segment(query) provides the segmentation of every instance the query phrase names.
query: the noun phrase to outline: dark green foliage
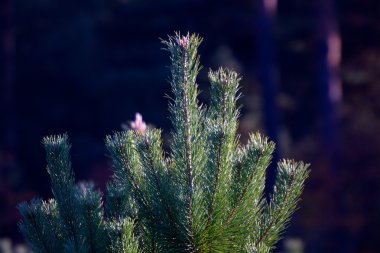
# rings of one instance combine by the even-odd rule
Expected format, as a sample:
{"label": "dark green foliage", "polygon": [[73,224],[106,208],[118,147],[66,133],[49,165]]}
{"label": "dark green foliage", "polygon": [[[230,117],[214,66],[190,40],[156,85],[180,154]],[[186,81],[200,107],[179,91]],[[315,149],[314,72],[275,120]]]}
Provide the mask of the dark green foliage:
{"label": "dark green foliage", "polygon": [[19,226],[20,230],[35,253],[59,252],[62,247],[59,231],[60,224],[58,220],[58,215],[57,206],[55,200],[50,200],[46,202],[37,199],[31,201],[31,204],[23,203],[19,205],[19,210],[23,218],[23,222]]}
{"label": "dark green foliage", "polygon": [[84,235],[88,249],[85,251],[94,252],[105,252],[106,243],[105,238],[107,238],[105,231],[105,222],[103,219],[104,215],[102,199],[102,195],[101,192],[94,190],[92,184],[87,184],[83,183],[78,186],[78,198],[80,206],[81,212],[81,221],[83,224],[81,228],[81,235]]}
{"label": "dark green foliage", "polygon": [[74,176],[71,166],[70,158],[69,154],[70,146],[67,135],[60,136],[47,137],[42,140],[47,154],[47,169],[51,179],[52,191],[57,202],[57,206],[58,210],[62,236],[64,240],[64,246],[67,251],[85,252],[84,238],[81,234],[81,231],[83,224],[81,220],[80,213],[81,206],[76,195]]}
{"label": "dark green foliage", "polygon": [[110,242],[108,246],[108,252],[113,253],[135,253],[139,252],[138,247],[138,242],[134,235],[134,225],[132,220],[126,218],[110,222],[107,227]]}
{"label": "dark green foliage", "polygon": [[270,163],[275,144],[258,133],[250,135],[249,143],[242,147],[237,134],[239,111],[236,106],[240,78],[235,72],[224,69],[209,72],[211,87],[211,104],[207,107],[199,104],[197,97],[199,92],[196,78],[200,68],[197,49],[202,40],[196,35],[177,35],[164,42],[171,57],[171,82],[173,97],[170,104],[171,119],[173,124],[171,147],[167,155],[163,149],[160,130],[143,128],[121,132],[106,137],[106,145],[113,159],[114,174],[107,188],[105,212],[103,207],[102,194],[91,185],[83,183],[75,187],[73,172],[70,165],[68,140],[66,135],[45,138],[44,143],[47,153],[48,169],[56,202],[52,200],[47,203],[37,200],[28,205],[24,203],[20,205],[20,211],[24,219],[20,226],[22,233],[36,252],[270,252],[276,244],[295,210],[308,174],[307,165],[289,160],[281,161],[278,165],[277,180],[268,204],[264,196],[266,169]]}

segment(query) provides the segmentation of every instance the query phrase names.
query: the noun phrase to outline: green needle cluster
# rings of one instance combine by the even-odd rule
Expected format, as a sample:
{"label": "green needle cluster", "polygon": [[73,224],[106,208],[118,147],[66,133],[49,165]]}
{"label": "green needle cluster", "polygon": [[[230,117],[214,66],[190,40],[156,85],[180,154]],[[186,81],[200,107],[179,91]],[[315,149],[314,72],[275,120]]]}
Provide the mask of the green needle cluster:
{"label": "green needle cluster", "polygon": [[35,253],[84,252],[265,252],[271,252],[287,226],[300,198],[309,171],[307,164],[284,159],[278,163],[277,179],[268,201],[264,194],[266,170],[270,164],[275,145],[260,133],[251,134],[247,145],[241,145],[237,134],[239,111],[235,103],[239,97],[239,77],[237,73],[223,68],[208,73],[211,86],[211,103],[207,106],[201,105],[197,98],[199,93],[197,79],[200,67],[198,48],[202,40],[197,34],[182,35],[178,33],[163,42],[171,60],[171,82],[172,92],[169,108],[173,127],[170,149],[166,153],[162,146],[161,129],[143,128],[115,133],[106,137],[106,146],[112,158],[114,174],[108,184],[105,198],[93,185],[84,183],[76,185],[69,155],[70,146],[67,135],[46,137],[43,141],[47,155],[47,169],[50,175],[54,199],[47,201],[37,199],[18,205],[23,218],[18,226]]}

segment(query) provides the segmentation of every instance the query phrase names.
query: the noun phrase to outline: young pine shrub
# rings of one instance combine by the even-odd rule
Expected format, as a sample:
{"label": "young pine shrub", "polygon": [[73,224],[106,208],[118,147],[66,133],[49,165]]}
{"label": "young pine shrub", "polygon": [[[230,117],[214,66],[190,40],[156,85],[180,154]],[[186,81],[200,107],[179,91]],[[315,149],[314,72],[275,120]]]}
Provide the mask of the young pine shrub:
{"label": "young pine shrub", "polygon": [[268,202],[264,195],[266,172],[276,145],[258,133],[251,134],[247,145],[241,145],[237,134],[239,110],[236,106],[240,79],[237,73],[223,68],[208,73],[211,86],[211,104],[207,107],[198,103],[197,96],[199,92],[196,80],[200,67],[197,50],[202,40],[196,35],[176,35],[163,42],[170,54],[171,64],[171,84],[173,96],[169,106],[173,126],[170,152],[166,154],[162,147],[161,130],[147,128],[139,114],[132,124],[132,129],[106,136],[106,145],[113,159],[114,174],[108,185],[104,206],[102,194],[89,183],[76,186],[69,156],[70,146],[67,135],[46,137],[43,141],[47,155],[47,169],[51,178],[52,189],[55,199],[44,201],[37,199],[19,206],[23,219],[18,226],[35,253],[87,252],[271,252],[285,229],[297,205],[309,172],[307,164],[284,159],[278,163],[277,180]]}

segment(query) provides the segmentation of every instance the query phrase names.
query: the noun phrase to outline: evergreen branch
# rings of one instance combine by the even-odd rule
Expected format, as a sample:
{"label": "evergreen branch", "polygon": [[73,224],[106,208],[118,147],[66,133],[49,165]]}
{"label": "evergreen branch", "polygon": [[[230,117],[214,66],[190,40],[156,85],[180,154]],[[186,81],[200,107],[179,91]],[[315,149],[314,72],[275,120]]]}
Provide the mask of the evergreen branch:
{"label": "evergreen branch", "polygon": [[[156,129],[148,130],[142,134],[136,136],[138,141],[137,148],[145,173],[147,182],[149,182],[152,199],[156,207],[162,207],[166,214],[161,222],[165,223],[166,219],[168,219],[170,226],[170,231],[160,231],[166,237],[167,243],[174,245],[177,247],[184,244],[179,226],[178,218],[176,216],[173,204],[176,200],[175,197],[175,193],[172,189],[172,181],[167,170],[164,154],[162,147],[161,135],[161,131]],[[158,195],[158,200],[155,196]]]}
{"label": "evergreen branch", "polygon": [[[191,126],[189,108],[191,106],[189,102],[189,97],[188,90],[189,92],[188,81],[188,53],[187,51],[188,47],[187,43],[189,43],[189,37],[182,37],[179,41],[179,45],[182,46],[184,52],[183,63],[183,69],[184,67],[183,76],[183,90],[184,108],[183,106],[184,113],[185,129],[184,133],[185,143],[185,154],[187,181],[189,194],[186,200],[187,205],[189,214],[188,215],[188,219],[189,227],[192,228],[193,226],[193,212],[192,214],[194,184],[192,159],[191,144]],[[191,239],[192,243],[191,250],[195,249],[195,239],[193,233],[191,233]],[[182,44],[180,43],[182,38]]]}
{"label": "evergreen branch", "polygon": [[229,240],[226,231],[222,231],[220,224],[223,224],[228,213],[231,193],[227,190],[231,188],[231,175],[235,157],[234,153],[238,146],[238,140],[236,134],[239,111],[236,107],[236,101],[238,98],[239,80],[238,75],[234,72],[221,68],[216,71],[209,71],[209,78],[211,85],[211,105],[207,112],[206,126],[208,136],[207,141],[208,153],[208,169],[206,172],[206,178],[209,183],[205,182],[206,187],[210,185],[207,217],[206,230],[207,235],[204,240],[205,246],[201,247],[207,251],[232,250],[233,246],[233,242]]}
{"label": "evergreen branch", "polygon": [[[175,37],[169,37],[169,41],[163,41],[171,55],[171,84],[173,93],[175,97],[170,105],[171,117],[174,128],[173,141],[172,146],[173,158],[176,162],[174,165],[177,172],[178,176],[184,180],[186,186],[183,189],[186,196],[184,200],[186,208],[187,230],[189,237],[189,244],[186,250],[191,252],[196,251],[196,235],[199,230],[198,226],[193,223],[200,224],[201,216],[199,212],[199,203],[203,201],[199,197],[198,187],[194,176],[195,170],[201,171],[205,169],[205,162],[206,158],[205,154],[201,152],[200,148],[204,147],[204,141],[201,137],[202,128],[201,124],[202,110],[197,101],[198,89],[196,82],[196,78],[199,71],[199,57],[197,53],[197,49],[202,40],[196,35],[191,35],[181,36],[178,32]],[[182,173],[187,176],[183,178]],[[197,198],[195,202],[193,198]]]}
{"label": "evergreen branch", "polygon": [[[243,152],[243,156],[239,168],[235,177],[235,192],[236,193],[232,209],[227,219],[227,225],[235,218],[235,216],[243,201],[244,201],[249,190],[255,193],[256,197],[252,202],[257,203],[262,197],[263,189],[265,181],[265,170],[269,165],[273,151],[275,146],[273,142],[269,142],[267,138],[263,138],[259,133],[257,133],[250,136],[249,142]],[[255,187],[252,189],[249,187]]]}
{"label": "evergreen branch", "polygon": [[133,192],[134,198],[139,205],[141,210],[148,210],[150,209],[149,205],[141,188],[142,183],[141,174],[141,170],[135,145],[134,134],[131,130],[127,132],[116,133],[112,136],[106,136],[106,145],[112,156],[114,163],[115,175],[115,179],[126,185]]}
{"label": "evergreen branch", "polygon": [[127,219],[116,220],[108,222],[107,225],[108,234],[111,242],[108,249],[110,253],[138,253],[139,251],[138,241],[134,234],[134,230],[135,226],[132,220],[125,218]]}
{"label": "evergreen branch", "polygon": [[250,140],[245,148],[241,151],[235,150],[241,155],[233,173],[232,182],[229,197],[231,202],[229,209],[225,208],[225,215],[222,216],[223,221],[217,232],[219,233],[216,246],[223,245],[220,249],[227,248],[232,251],[238,251],[242,249],[249,239],[251,235],[257,231],[256,223],[262,204],[262,199],[265,182],[265,171],[270,161],[272,153],[274,149],[274,144],[267,139],[262,137],[259,133],[250,136]]}
{"label": "evergreen branch", "polygon": [[259,247],[263,242],[269,248],[273,247],[274,243],[278,240],[280,235],[286,227],[289,221],[291,216],[296,210],[299,199],[304,187],[304,183],[307,178],[309,173],[308,169],[309,165],[301,162],[296,162],[292,160],[282,160],[278,165],[278,170],[276,182],[272,196],[270,205],[268,208],[267,216],[265,220],[265,225],[262,229],[260,235],[256,241],[254,246]]}
{"label": "evergreen branch", "polygon": [[78,208],[79,208],[75,195],[74,175],[71,166],[69,154],[70,146],[67,134],[62,135],[52,136],[43,138],[43,142],[47,156],[47,169],[51,179],[52,187],[52,191],[57,201],[60,218],[65,230],[64,235],[66,242],[73,240],[73,246],[75,250],[79,252],[82,251],[83,239],[80,234],[80,227],[81,223],[78,216],[79,212]]}
{"label": "evergreen branch", "polygon": [[[193,229],[193,213],[192,209],[193,203],[193,193],[194,189],[193,172],[192,158],[191,147],[191,130],[189,110],[189,100],[186,87],[184,87],[184,100],[185,105],[183,109],[184,110],[185,128],[184,134],[185,142],[185,155],[187,180],[188,194],[186,201],[187,206],[188,210],[188,223],[190,228]],[[187,59],[187,53],[185,53],[184,62],[185,77],[184,80],[184,86],[187,84],[187,63],[186,65]],[[191,231],[191,238],[192,244],[190,248],[192,252],[195,247],[195,240],[194,236]]]}
{"label": "evergreen branch", "polygon": [[[269,223],[264,230],[264,231],[259,238],[255,244],[256,247],[260,245],[260,243],[264,241],[269,235],[269,233],[273,225],[277,222],[278,222],[278,217],[282,215],[285,209],[285,208],[282,207],[278,210],[277,210],[276,214],[273,215],[272,219],[270,219]],[[287,199],[290,193],[291,189],[289,188],[286,193],[284,201],[288,201],[288,199]]]}
{"label": "evergreen branch", "polygon": [[31,201],[31,204],[29,205],[25,202],[21,203],[18,208],[23,218],[23,222],[19,223],[19,228],[21,232],[24,236],[34,252],[39,253],[50,253],[61,252],[61,247],[56,229],[58,225],[56,222],[58,218],[57,215],[56,203],[52,200],[46,202],[36,199]]}
{"label": "evergreen branch", "polygon": [[[236,109],[236,101],[238,98],[237,92],[239,88],[239,83],[240,79],[235,72],[220,68],[217,72],[209,71],[209,78],[211,85],[211,105],[209,111],[210,123],[207,125],[216,125],[221,127],[217,130],[216,137],[210,136],[211,148],[217,150],[216,157],[210,160],[216,159],[216,167],[211,169],[211,171],[215,170],[214,185],[212,193],[209,214],[208,225],[215,208],[215,201],[219,185],[222,183],[219,178],[221,173],[228,174],[229,172],[225,170],[233,164],[231,155],[233,150],[237,145],[235,144],[237,127],[237,117],[240,111]],[[213,163],[209,164],[212,168]],[[213,131],[211,128],[211,134]]]}
{"label": "evergreen branch", "polygon": [[31,206],[28,206],[26,202],[19,204],[19,210],[24,219],[23,223],[19,223],[19,228],[22,233],[27,240],[32,249],[36,252],[41,252],[51,253],[50,247],[48,246],[48,242],[42,234],[43,229],[41,224],[37,221],[36,214],[36,204],[33,200]]}
{"label": "evergreen branch", "polygon": [[[147,198],[148,194],[148,187],[144,179],[143,171],[136,145],[136,134],[132,131],[116,133],[112,136],[107,136],[106,141],[106,145],[113,159],[115,173],[114,178],[114,184],[123,186],[123,188],[130,190],[130,195],[137,207],[129,206],[126,210],[132,210],[136,209],[134,212],[134,218],[137,222],[136,228],[142,233],[145,240],[144,244],[149,237],[150,242],[147,244],[154,244],[155,237],[154,236],[154,232],[150,229],[144,229],[144,227],[150,228],[154,227],[153,224],[160,220],[156,215],[151,204]],[[119,219],[124,217],[119,215]]]}
{"label": "evergreen branch", "polygon": [[104,217],[102,198],[101,192],[94,190],[93,184],[89,183],[82,183],[78,185],[77,197],[81,207],[82,219],[83,223],[82,230],[82,235],[84,236],[86,244],[90,252],[95,253],[99,252],[100,253],[105,251],[106,247],[104,239],[105,235],[105,230],[103,217]]}
{"label": "evergreen branch", "polygon": [[124,185],[119,182],[112,182],[107,184],[107,201],[106,199],[107,205],[107,214],[110,219],[121,219],[126,218],[137,219],[137,212],[135,204],[130,192],[131,190]]}
{"label": "evergreen branch", "polygon": [[215,207],[215,203],[217,201],[215,200],[218,187],[219,179],[221,171],[221,154],[222,144],[224,137],[224,135],[225,134],[221,133],[218,139],[217,156],[216,174],[214,180],[213,184],[214,184],[212,193],[210,206],[209,209],[209,213],[206,227],[209,227],[211,223]]}
{"label": "evergreen branch", "polygon": [[[210,237],[210,242],[214,241],[211,237],[215,237],[218,232],[214,231],[215,227],[211,223],[221,223],[223,218],[220,214],[225,212],[220,207],[228,205],[228,198],[229,194],[226,192],[230,179],[231,169],[233,162],[233,152],[237,146],[237,140],[236,136],[237,126],[237,117],[239,112],[236,108],[236,101],[238,97],[237,93],[240,80],[235,72],[221,68],[216,71],[209,71],[208,75],[211,85],[211,104],[208,113],[208,121],[206,125],[208,128],[208,139],[209,153],[208,172],[211,178],[209,179],[211,187],[210,191],[211,196],[209,201],[207,223],[206,228]],[[217,216],[215,212],[219,213]],[[216,210],[218,206],[219,210]]]}

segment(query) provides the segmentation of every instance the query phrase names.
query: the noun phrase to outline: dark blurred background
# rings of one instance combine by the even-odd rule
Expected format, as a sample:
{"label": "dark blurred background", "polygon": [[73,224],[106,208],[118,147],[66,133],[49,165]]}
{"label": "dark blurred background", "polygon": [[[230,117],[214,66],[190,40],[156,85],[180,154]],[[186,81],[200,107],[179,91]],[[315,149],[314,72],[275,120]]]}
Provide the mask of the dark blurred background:
{"label": "dark blurred background", "polygon": [[[45,198],[52,197],[41,140],[44,135],[68,132],[72,143],[72,160],[77,180],[93,180],[102,190],[111,173],[110,164],[103,142],[105,135],[121,129],[122,123],[133,119],[136,111],[142,113],[144,120],[164,130],[166,139],[170,129],[165,93],[170,93],[170,86],[167,81],[169,60],[168,53],[161,49],[160,39],[175,31],[199,33],[205,39],[200,48],[203,69],[199,77],[201,90],[200,101],[207,103],[208,95],[207,69],[222,66],[231,68],[242,74],[242,113],[239,131],[245,143],[249,132],[259,130],[277,142],[278,148],[275,158],[286,157],[311,162],[312,169],[299,210],[294,217],[285,238],[298,238],[304,242],[306,252],[377,252],[380,235],[380,43],[380,2],[376,0],[283,0],[98,0],[76,1],[40,0],[1,0],[0,8],[0,238],[8,237],[17,243],[23,242],[16,225],[19,218],[15,205],[36,195]],[[272,181],[270,172],[268,183]]]}

